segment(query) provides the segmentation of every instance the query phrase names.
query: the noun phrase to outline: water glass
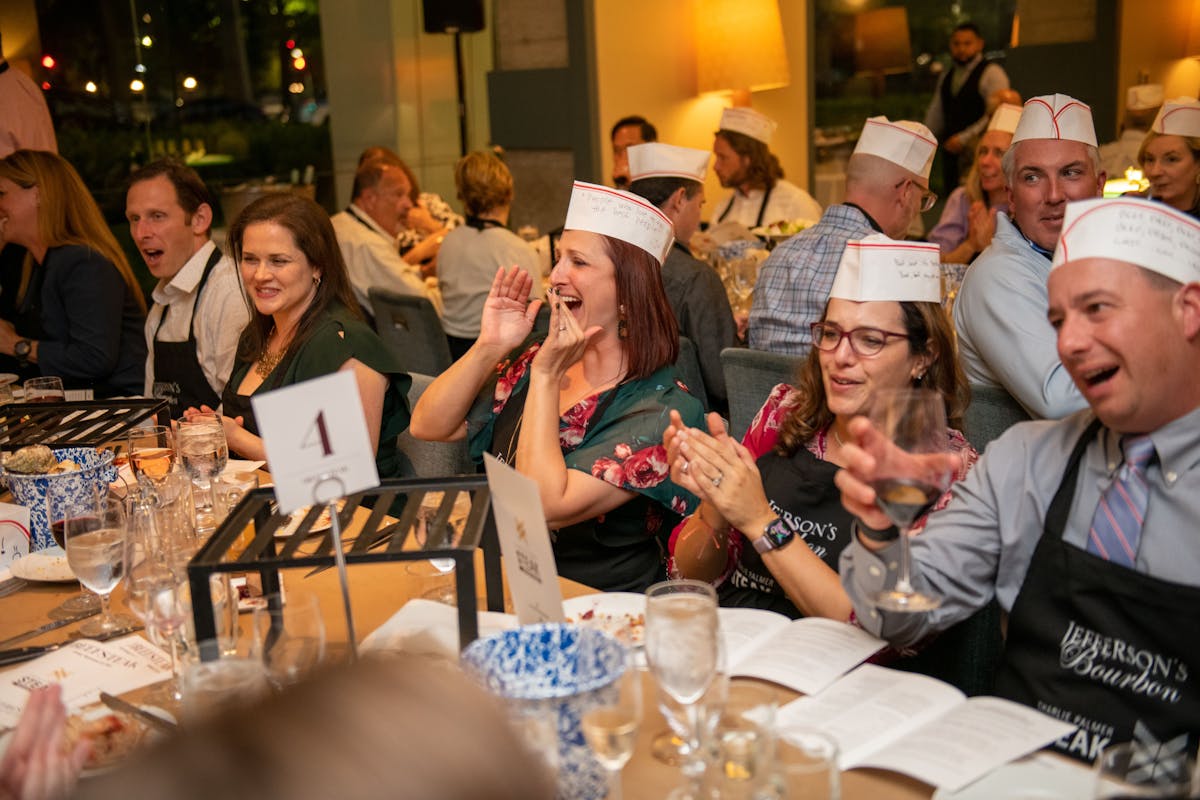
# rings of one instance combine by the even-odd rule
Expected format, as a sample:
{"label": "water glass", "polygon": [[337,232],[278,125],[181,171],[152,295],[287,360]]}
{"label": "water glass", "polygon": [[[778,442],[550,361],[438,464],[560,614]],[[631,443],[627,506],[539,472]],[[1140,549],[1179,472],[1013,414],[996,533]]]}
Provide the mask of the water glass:
{"label": "water glass", "polygon": [[749,800],[760,797],[772,785],[775,762],[775,721],[778,704],[778,692],[770,686],[756,682],[739,680],[730,683],[725,701],[712,726],[702,732],[704,757],[707,763],[704,780],[705,796],[733,800]]}
{"label": "water glass", "polygon": [[[54,541],[65,551],[64,527],[66,516],[84,516],[96,501],[94,492],[80,492],[78,487],[68,481],[48,481],[46,492],[47,519]],[[64,600],[55,610],[72,616],[95,610],[101,605],[99,597],[86,589]]]}
{"label": "water glass", "polygon": [[325,627],[316,595],[292,590],[285,595],[268,596],[268,606],[254,609],[252,621],[254,636],[254,654],[264,665],[268,679],[275,688],[281,690],[300,681],[323,661],[325,646]]}
{"label": "water glass", "polygon": [[780,764],[776,779],[778,797],[782,800],[840,800],[840,771],[838,765],[839,752],[836,742],[828,735],[815,729],[789,730],[787,743],[783,744],[779,756]]}
{"label": "water glass", "polygon": [[37,377],[26,380],[24,384],[24,403],[49,403],[62,402],[66,399],[63,383],[61,377]]}
{"label": "water glass", "polygon": [[198,491],[195,498],[197,527],[202,533],[215,528],[211,490],[211,482],[224,471],[228,458],[228,448],[220,415],[214,414],[194,414],[178,425],[178,449],[183,466]]}
{"label": "water glass", "polygon": [[1168,743],[1144,744],[1136,741],[1110,745],[1101,752],[1094,765],[1095,785],[1093,797],[1097,800],[1112,798],[1155,798],[1159,800],[1187,800],[1200,794],[1200,781],[1196,773],[1196,759],[1182,747],[1174,748]]}
{"label": "water glass", "polygon": [[99,595],[101,605],[100,616],[89,620],[79,629],[84,636],[99,636],[134,625],[134,620],[125,615],[113,615],[110,608],[110,595],[124,577],[126,516],[124,501],[110,496],[97,496],[91,507],[69,509],[64,519],[64,535],[68,564],[72,572],[84,586]]}
{"label": "water glass", "polygon": [[258,700],[269,692],[270,688],[262,661],[247,654],[240,654],[207,661],[200,660],[199,653],[206,649],[202,646],[189,651],[183,665],[182,674],[183,720],[185,725],[205,719],[232,708],[240,707]]}

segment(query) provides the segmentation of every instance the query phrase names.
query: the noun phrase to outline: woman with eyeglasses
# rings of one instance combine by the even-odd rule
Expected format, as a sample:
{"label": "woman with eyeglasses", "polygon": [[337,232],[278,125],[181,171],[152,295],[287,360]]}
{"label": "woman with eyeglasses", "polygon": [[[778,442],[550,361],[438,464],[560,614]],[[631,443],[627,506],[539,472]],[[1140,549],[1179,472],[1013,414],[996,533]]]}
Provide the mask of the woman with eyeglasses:
{"label": "woman with eyeglasses", "polygon": [[[957,429],[968,399],[967,385],[957,358],[952,327],[940,303],[937,245],[893,241],[879,234],[847,246],[822,320],[811,324],[813,347],[794,385],[776,385],[739,445],[726,431],[722,419],[710,413],[707,432],[685,427],[676,418],[664,436],[673,479],[702,499],[700,507],[675,528],[669,543],[677,576],[716,582],[722,606],[766,608],[792,617],[820,616],[847,621],[853,608],[837,577],[838,557],[850,540],[853,517],[842,506],[833,478],[842,465],[842,451],[850,419],[870,412],[872,399],[880,390],[926,387],[942,394],[950,427],[949,449],[961,455],[963,465],[954,480],[960,480],[978,456]],[[862,299],[882,296],[899,298],[894,300]],[[897,263],[906,264],[903,276]]]}

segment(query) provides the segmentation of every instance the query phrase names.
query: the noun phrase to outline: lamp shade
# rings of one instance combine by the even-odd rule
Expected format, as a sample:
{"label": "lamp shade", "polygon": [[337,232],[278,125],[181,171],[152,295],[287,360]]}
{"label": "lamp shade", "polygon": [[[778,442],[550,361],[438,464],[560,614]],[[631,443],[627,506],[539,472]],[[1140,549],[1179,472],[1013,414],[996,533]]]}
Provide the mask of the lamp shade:
{"label": "lamp shade", "polygon": [[854,29],[855,66],[858,73],[897,74],[912,71],[912,57],[906,7],[896,6],[865,11],[856,15]]}
{"label": "lamp shade", "polygon": [[697,87],[700,93],[730,90],[762,90],[786,86],[791,82],[780,14],[777,0],[699,0],[696,7]]}

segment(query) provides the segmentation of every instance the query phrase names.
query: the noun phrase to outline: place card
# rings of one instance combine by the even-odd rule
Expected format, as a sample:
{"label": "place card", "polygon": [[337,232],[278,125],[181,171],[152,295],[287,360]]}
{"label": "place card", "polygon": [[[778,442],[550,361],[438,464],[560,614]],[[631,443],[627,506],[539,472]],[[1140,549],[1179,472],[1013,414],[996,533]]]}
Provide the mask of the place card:
{"label": "place card", "polygon": [[374,487],[380,483],[356,380],[351,371],[340,371],[252,397],[252,405],[267,454],[277,502],[282,513],[289,513],[316,503],[323,503]]}
{"label": "place card", "polygon": [[489,454],[484,454],[485,465],[491,496],[491,504],[499,536],[505,571],[518,621],[522,625],[546,622],[565,622],[563,603],[553,551],[537,484]]}
{"label": "place card", "polygon": [[6,567],[14,561],[27,555],[30,551],[29,512],[28,508],[17,504],[0,503],[0,568]]}

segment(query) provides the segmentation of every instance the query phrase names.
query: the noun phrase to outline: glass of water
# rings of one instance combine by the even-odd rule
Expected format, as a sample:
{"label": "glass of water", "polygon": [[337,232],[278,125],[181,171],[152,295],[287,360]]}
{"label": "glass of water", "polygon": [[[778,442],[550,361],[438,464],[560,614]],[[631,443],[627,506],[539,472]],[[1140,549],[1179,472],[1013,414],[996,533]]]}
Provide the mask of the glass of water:
{"label": "glass of water", "polygon": [[228,448],[221,419],[218,414],[196,414],[179,423],[177,446],[180,459],[195,488],[196,526],[198,532],[209,532],[216,527],[212,494],[212,481],[225,470],[228,459]]}
{"label": "glass of water", "polygon": [[98,618],[89,620],[79,629],[84,636],[100,636],[135,624],[134,620],[126,615],[114,615],[110,608],[110,595],[124,576],[126,519],[124,501],[111,496],[97,496],[94,503],[89,503],[87,508],[76,508],[69,511],[64,520],[64,535],[68,566],[81,583],[100,597],[101,612]]}

